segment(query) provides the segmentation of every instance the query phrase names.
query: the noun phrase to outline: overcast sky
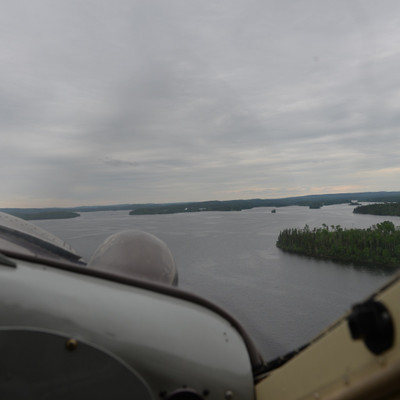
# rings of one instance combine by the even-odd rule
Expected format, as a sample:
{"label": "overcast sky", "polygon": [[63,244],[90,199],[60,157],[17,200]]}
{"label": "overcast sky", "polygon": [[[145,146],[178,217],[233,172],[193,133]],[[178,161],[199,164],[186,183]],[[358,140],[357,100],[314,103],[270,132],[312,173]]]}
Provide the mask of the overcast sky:
{"label": "overcast sky", "polygon": [[2,0],[0,7],[0,154],[1,166],[0,207],[69,206],[100,204],[265,198],[310,194],[386,190],[399,190],[400,156],[400,2],[381,0],[225,0]]}

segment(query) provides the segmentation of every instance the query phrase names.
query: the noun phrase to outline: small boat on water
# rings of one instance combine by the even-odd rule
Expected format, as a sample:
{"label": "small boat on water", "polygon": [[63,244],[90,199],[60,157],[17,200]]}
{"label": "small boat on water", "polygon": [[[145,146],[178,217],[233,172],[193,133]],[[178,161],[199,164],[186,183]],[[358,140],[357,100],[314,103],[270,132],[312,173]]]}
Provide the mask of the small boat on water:
{"label": "small boat on water", "polygon": [[232,400],[247,399],[387,399],[400,397],[400,281],[398,276],[363,303],[355,305],[351,311],[304,347],[274,360],[264,360],[242,325],[223,309],[204,299],[179,289],[177,272],[172,255],[164,243],[152,235],[134,231],[126,231],[113,235],[102,244],[87,263],[66,243],[32,224],[0,212],[0,395],[2,399],[151,399],[180,400],[219,399]]}

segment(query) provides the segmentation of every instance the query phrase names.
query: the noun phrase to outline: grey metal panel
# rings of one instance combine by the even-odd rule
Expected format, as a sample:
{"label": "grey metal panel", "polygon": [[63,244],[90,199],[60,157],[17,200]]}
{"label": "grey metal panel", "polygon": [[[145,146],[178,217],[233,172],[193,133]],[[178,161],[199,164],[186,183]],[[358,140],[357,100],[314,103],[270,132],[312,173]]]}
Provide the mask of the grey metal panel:
{"label": "grey metal panel", "polygon": [[114,357],[94,347],[70,338],[45,332],[30,330],[0,330],[0,390],[1,399],[14,400],[30,399],[81,400],[138,399],[149,400],[153,398],[149,389],[143,380],[133,371]]}
{"label": "grey metal panel", "polygon": [[0,326],[7,328],[27,328],[40,329],[74,337],[78,340],[94,345],[116,356],[143,377],[157,398],[160,392],[170,392],[182,386],[191,387],[200,393],[207,391],[209,400],[223,398],[227,391],[234,393],[235,399],[252,399],[254,388],[249,356],[241,336],[224,318],[199,305],[158,293],[96,278],[19,261],[16,269],[0,271]]}

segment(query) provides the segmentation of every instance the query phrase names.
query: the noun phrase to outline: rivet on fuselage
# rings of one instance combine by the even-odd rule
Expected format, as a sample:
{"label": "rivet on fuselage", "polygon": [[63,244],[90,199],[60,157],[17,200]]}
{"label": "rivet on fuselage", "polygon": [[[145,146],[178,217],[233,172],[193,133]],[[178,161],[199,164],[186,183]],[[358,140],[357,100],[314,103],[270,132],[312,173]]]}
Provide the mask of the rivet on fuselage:
{"label": "rivet on fuselage", "polygon": [[67,350],[72,351],[76,350],[78,343],[76,339],[71,338],[66,341],[65,346]]}

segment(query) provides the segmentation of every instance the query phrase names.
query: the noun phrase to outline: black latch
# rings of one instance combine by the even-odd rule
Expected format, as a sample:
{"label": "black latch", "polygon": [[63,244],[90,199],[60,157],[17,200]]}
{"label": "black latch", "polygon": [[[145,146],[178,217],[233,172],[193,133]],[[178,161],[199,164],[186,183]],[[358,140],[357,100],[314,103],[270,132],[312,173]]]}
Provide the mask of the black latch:
{"label": "black latch", "polygon": [[392,319],[388,310],[382,303],[374,300],[369,300],[367,302],[353,306],[351,314],[347,318],[350,331],[353,339],[362,339],[369,350],[374,354],[379,355],[392,347],[394,340],[394,328]]}

